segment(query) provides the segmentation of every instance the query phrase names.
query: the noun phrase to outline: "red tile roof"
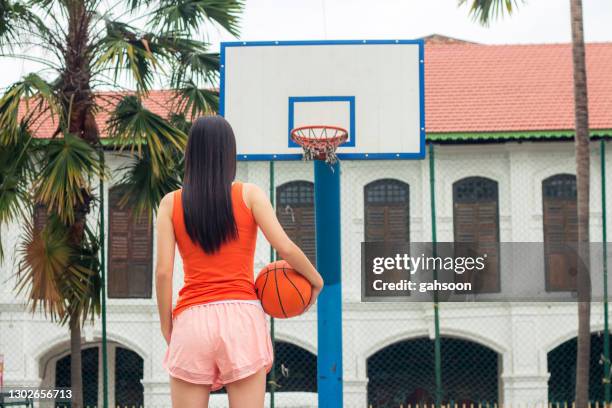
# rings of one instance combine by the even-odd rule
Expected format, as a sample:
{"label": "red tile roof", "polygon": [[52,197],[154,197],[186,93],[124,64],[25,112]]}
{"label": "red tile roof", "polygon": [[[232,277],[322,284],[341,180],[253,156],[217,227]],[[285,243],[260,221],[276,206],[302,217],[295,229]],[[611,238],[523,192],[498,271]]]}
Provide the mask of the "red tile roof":
{"label": "red tile roof", "polygon": [[426,45],[433,44],[477,44],[477,43],[443,35],[437,34],[433,34],[426,36],[422,37]]}
{"label": "red tile roof", "polygon": [[[425,48],[426,76],[426,123],[428,132],[437,133],[464,132],[497,132],[567,130],[574,129],[572,55],[571,44],[531,45],[432,45]],[[590,129],[612,129],[612,43],[587,44],[586,50],[590,124]]]}
{"label": "red tile roof", "polygon": [[[425,50],[426,68],[426,123],[428,133],[481,132],[502,132],[571,130],[574,126],[572,72],[571,44],[512,45],[484,45],[465,43],[450,43],[444,44],[428,43]],[[593,43],[586,46],[590,125],[591,129],[612,129],[612,43]],[[167,114],[171,95],[169,91],[152,91],[144,104],[155,112],[163,115]],[[55,124],[49,119],[43,121],[36,132],[39,137],[49,137],[55,129]],[[106,102],[102,104],[107,110],[112,104],[112,97],[120,94],[105,92],[97,96]],[[107,113],[102,111],[98,115],[97,120],[103,135]]]}
{"label": "red tile roof", "polygon": [[[102,137],[106,137],[106,123],[109,118],[110,112],[115,104],[119,101],[121,97],[127,94],[126,92],[101,92],[96,94],[97,102],[99,110],[96,116],[96,121]],[[167,116],[169,107],[174,103],[173,99],[173,93],[169,91],[155,90],[149,93],[148,97],[144,99],[143,103],[145,107],[154,113],[163,116]],[[52,136],[57,127],[57,121],[47,114],[34,122],[32,127],[36,136],[40,138],[48,138]],[[27,109],[23,101],[20,106],[20,115]]]}

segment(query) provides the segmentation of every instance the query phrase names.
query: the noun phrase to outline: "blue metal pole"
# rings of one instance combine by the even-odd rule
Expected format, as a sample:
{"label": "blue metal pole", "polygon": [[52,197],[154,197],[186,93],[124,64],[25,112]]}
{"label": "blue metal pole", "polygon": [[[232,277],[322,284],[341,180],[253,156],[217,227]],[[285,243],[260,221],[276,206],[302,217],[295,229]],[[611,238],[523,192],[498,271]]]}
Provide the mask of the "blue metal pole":
{"label": "blue metal pole", "polygon": [[317,363],[318,385],[318,407],[323,408],[341,408],[343,404],[342,361],[342,305],[341,282],[341,232],[340,209],[340,163],[331,166],[322,161],[316,160],[314,164],[315,194],[316,254],[317,262],[317,268],[324,278],[325,286],[317,301],[318,331]]}
{"label": "blue metal pole", "polygon": [[[275,172],[274,161],[269,161],[269,195],[270,201],[273,207],[275,207]],[[275,392],[277,385],[277,380],[275,366],[275,362],[274,362],[271,369],[270,374],[270,408],[275,408]],[[270,319],[270,334],[272,342],[273,348],[273,353],[275,348],[275,320],[272,316]],[[275,249],[270,245],[270,262],[274,262],[276,257],[275,254]]]}

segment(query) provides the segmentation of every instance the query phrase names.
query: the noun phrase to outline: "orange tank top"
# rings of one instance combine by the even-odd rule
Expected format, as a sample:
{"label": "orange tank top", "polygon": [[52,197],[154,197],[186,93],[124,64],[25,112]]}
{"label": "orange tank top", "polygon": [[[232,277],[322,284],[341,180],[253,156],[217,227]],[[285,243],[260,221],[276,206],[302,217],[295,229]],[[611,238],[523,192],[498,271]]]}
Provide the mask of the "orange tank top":
{"label": "orange tank top", "polygon": [[215,254],[208,254],[196,243],[192,241],[187,232],[185,227],[182,202],[182,189],[174,191],[172,220],[178,249],[183,261],[184,279],[184,284],[179,293],[178,299],[172,313],[173,318],[190,306],[221,300],[257,300],[254,284],[254,256],[257,234],[257,225],[251,211],[246,205],[243,199],[243,183],[235,182],[232,186],[231,192],[233,212],[238,231],[238,239],[224,243]]}

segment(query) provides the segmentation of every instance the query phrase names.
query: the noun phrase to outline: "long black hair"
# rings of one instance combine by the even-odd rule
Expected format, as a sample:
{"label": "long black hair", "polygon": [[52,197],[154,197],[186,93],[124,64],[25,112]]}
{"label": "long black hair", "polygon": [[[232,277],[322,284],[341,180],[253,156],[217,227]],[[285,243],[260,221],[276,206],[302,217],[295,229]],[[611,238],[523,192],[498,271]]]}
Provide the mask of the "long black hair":
{"label": "long black hair", "polygon": [[185,173],[182,194],[182,203],[186,230],[192,241],[199,244],[207,254],[217,252],[223,243],[237,238],[238,233],[232,207],[231,186],[236,174],[236,143],[233,131],[229,123],[222,116],[209,116],[198,118],[191,127],[185,153]]}

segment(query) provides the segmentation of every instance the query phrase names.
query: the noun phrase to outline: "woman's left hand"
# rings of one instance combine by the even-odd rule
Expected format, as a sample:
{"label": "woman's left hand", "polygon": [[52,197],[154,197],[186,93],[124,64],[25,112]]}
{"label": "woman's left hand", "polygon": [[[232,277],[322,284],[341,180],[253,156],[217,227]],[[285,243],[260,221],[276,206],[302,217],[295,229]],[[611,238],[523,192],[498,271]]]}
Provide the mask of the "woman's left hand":
{"label": "woman's left hand", "polygon": [[323,288],[323,282],[321,278],[320,282],[315,285],[312,285],[311,299],[304,312],[305,313],[306,312],[315,304],[319,294]]}

